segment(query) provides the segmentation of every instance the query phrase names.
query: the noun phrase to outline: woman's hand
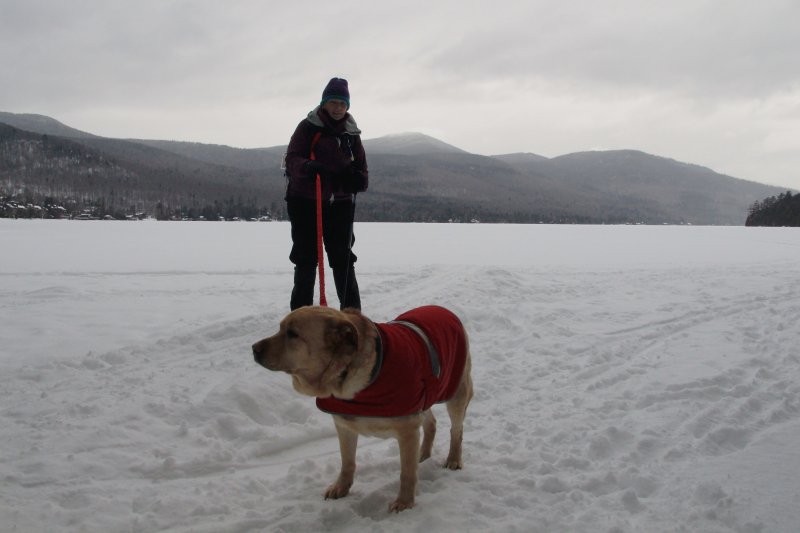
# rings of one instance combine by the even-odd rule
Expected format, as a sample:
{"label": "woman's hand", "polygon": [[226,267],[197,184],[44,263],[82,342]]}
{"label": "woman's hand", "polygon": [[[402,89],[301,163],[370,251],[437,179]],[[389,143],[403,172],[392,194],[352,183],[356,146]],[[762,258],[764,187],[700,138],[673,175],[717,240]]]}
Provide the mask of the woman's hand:
{"label": "woman's hand", "polygon": [[338,179],[344,192],[349,194],[362,192],[367,190],[368,182],[367,176],[358,169],[351,163],[343,172],[339,174]]}
{"label": "woman's hand", "polygon": [[318,174],[322,177],[327,177],[331,175],[331,170],[327,166],[323,164],[313,160],[309,160],[303,165],[303,169],[306,176],[313,179]]}

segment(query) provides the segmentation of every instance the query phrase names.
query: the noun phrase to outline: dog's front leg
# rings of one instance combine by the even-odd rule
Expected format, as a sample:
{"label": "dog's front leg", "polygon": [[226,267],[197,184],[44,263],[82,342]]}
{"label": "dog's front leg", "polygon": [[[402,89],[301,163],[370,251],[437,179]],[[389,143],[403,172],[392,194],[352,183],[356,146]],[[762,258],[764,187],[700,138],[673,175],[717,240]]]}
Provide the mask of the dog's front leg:
{"label": "dog's front leg", "polygon": [[400,454],[401,469],[400,480],[400,490],[397,498],[389,507],[389,512],[399,512],[403,510],[412,508],[414,506],[415,494],[418,477],[418,473],[420,446],[419,424],[408,423],[399,429],[397,436]]}
{"label": "dog's front leg", "polygon": [[341,460],[341,469],[338,477],[335,483],[329,486],[325,493],[325,499],[337,499],[347,495],[352,485],[356,466],[356,454],[358,434],[339,423],[335,423],[339,441]]}

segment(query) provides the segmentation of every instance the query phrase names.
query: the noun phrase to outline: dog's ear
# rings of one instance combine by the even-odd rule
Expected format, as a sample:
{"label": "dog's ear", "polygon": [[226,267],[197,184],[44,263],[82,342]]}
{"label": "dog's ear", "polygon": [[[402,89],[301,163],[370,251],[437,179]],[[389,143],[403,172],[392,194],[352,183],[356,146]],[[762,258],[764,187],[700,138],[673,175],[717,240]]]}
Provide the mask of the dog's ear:
{"label": "dog's ear", "polygon": [[336,319],[328,322],[325,334],[325,341],[332,354],[337,355],[342,355],[351,354],[357,351],[358,347],[358,333],[355,325],[348,320],[344,319]]}

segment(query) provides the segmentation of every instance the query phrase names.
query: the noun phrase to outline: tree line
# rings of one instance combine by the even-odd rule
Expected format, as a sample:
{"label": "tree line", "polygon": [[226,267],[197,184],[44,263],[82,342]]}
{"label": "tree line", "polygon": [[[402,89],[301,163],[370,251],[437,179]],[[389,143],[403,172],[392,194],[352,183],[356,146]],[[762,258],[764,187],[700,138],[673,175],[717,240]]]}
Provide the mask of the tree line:
{"label": "tree line", "polygon": [[166,200],[140,197],[129,197],[121,198],[112,191],[108,195],[82,194],[70,194],[62,196],[40,193],[27,188],[16,189],[13,193],[0,185],[0,218],[82,219],[129,220],[149,218],[160,220],[271,220],[282,215],[282,210],[276,210],[273,202],[272,207],[260,204],[256,198],[230,197],[222,200],[190,199],[180,202],[171,202]]}
{"label": "tree line", "polygon": [[763,226],[780,227],[785,226],[800,227],[800,194],[792,194],[790,190],[777,196],[767,198],[756,202],[750,207],[745,225],[748,226]]}

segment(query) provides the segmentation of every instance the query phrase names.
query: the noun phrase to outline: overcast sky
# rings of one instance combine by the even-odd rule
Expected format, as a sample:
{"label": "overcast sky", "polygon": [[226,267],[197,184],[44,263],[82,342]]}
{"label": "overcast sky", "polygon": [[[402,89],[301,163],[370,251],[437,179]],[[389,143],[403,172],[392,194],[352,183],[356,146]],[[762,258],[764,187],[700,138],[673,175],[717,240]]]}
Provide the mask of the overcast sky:
{"label": "overcast sky", "polygon": [[529,152],[551,157],[584,150],[635,149],[707,167],[737,177],[800,190],[800,0],[518,0],[408,0],[322,1],[0,0],[0,111],[44,114],[81,130],[109,137],[185,140],[249,148],[285,145],[298,122],[317,104],[327,80],[335,75],[349,79],[353,114],[367,139],[400,132],[420,131],[478,155]]}

